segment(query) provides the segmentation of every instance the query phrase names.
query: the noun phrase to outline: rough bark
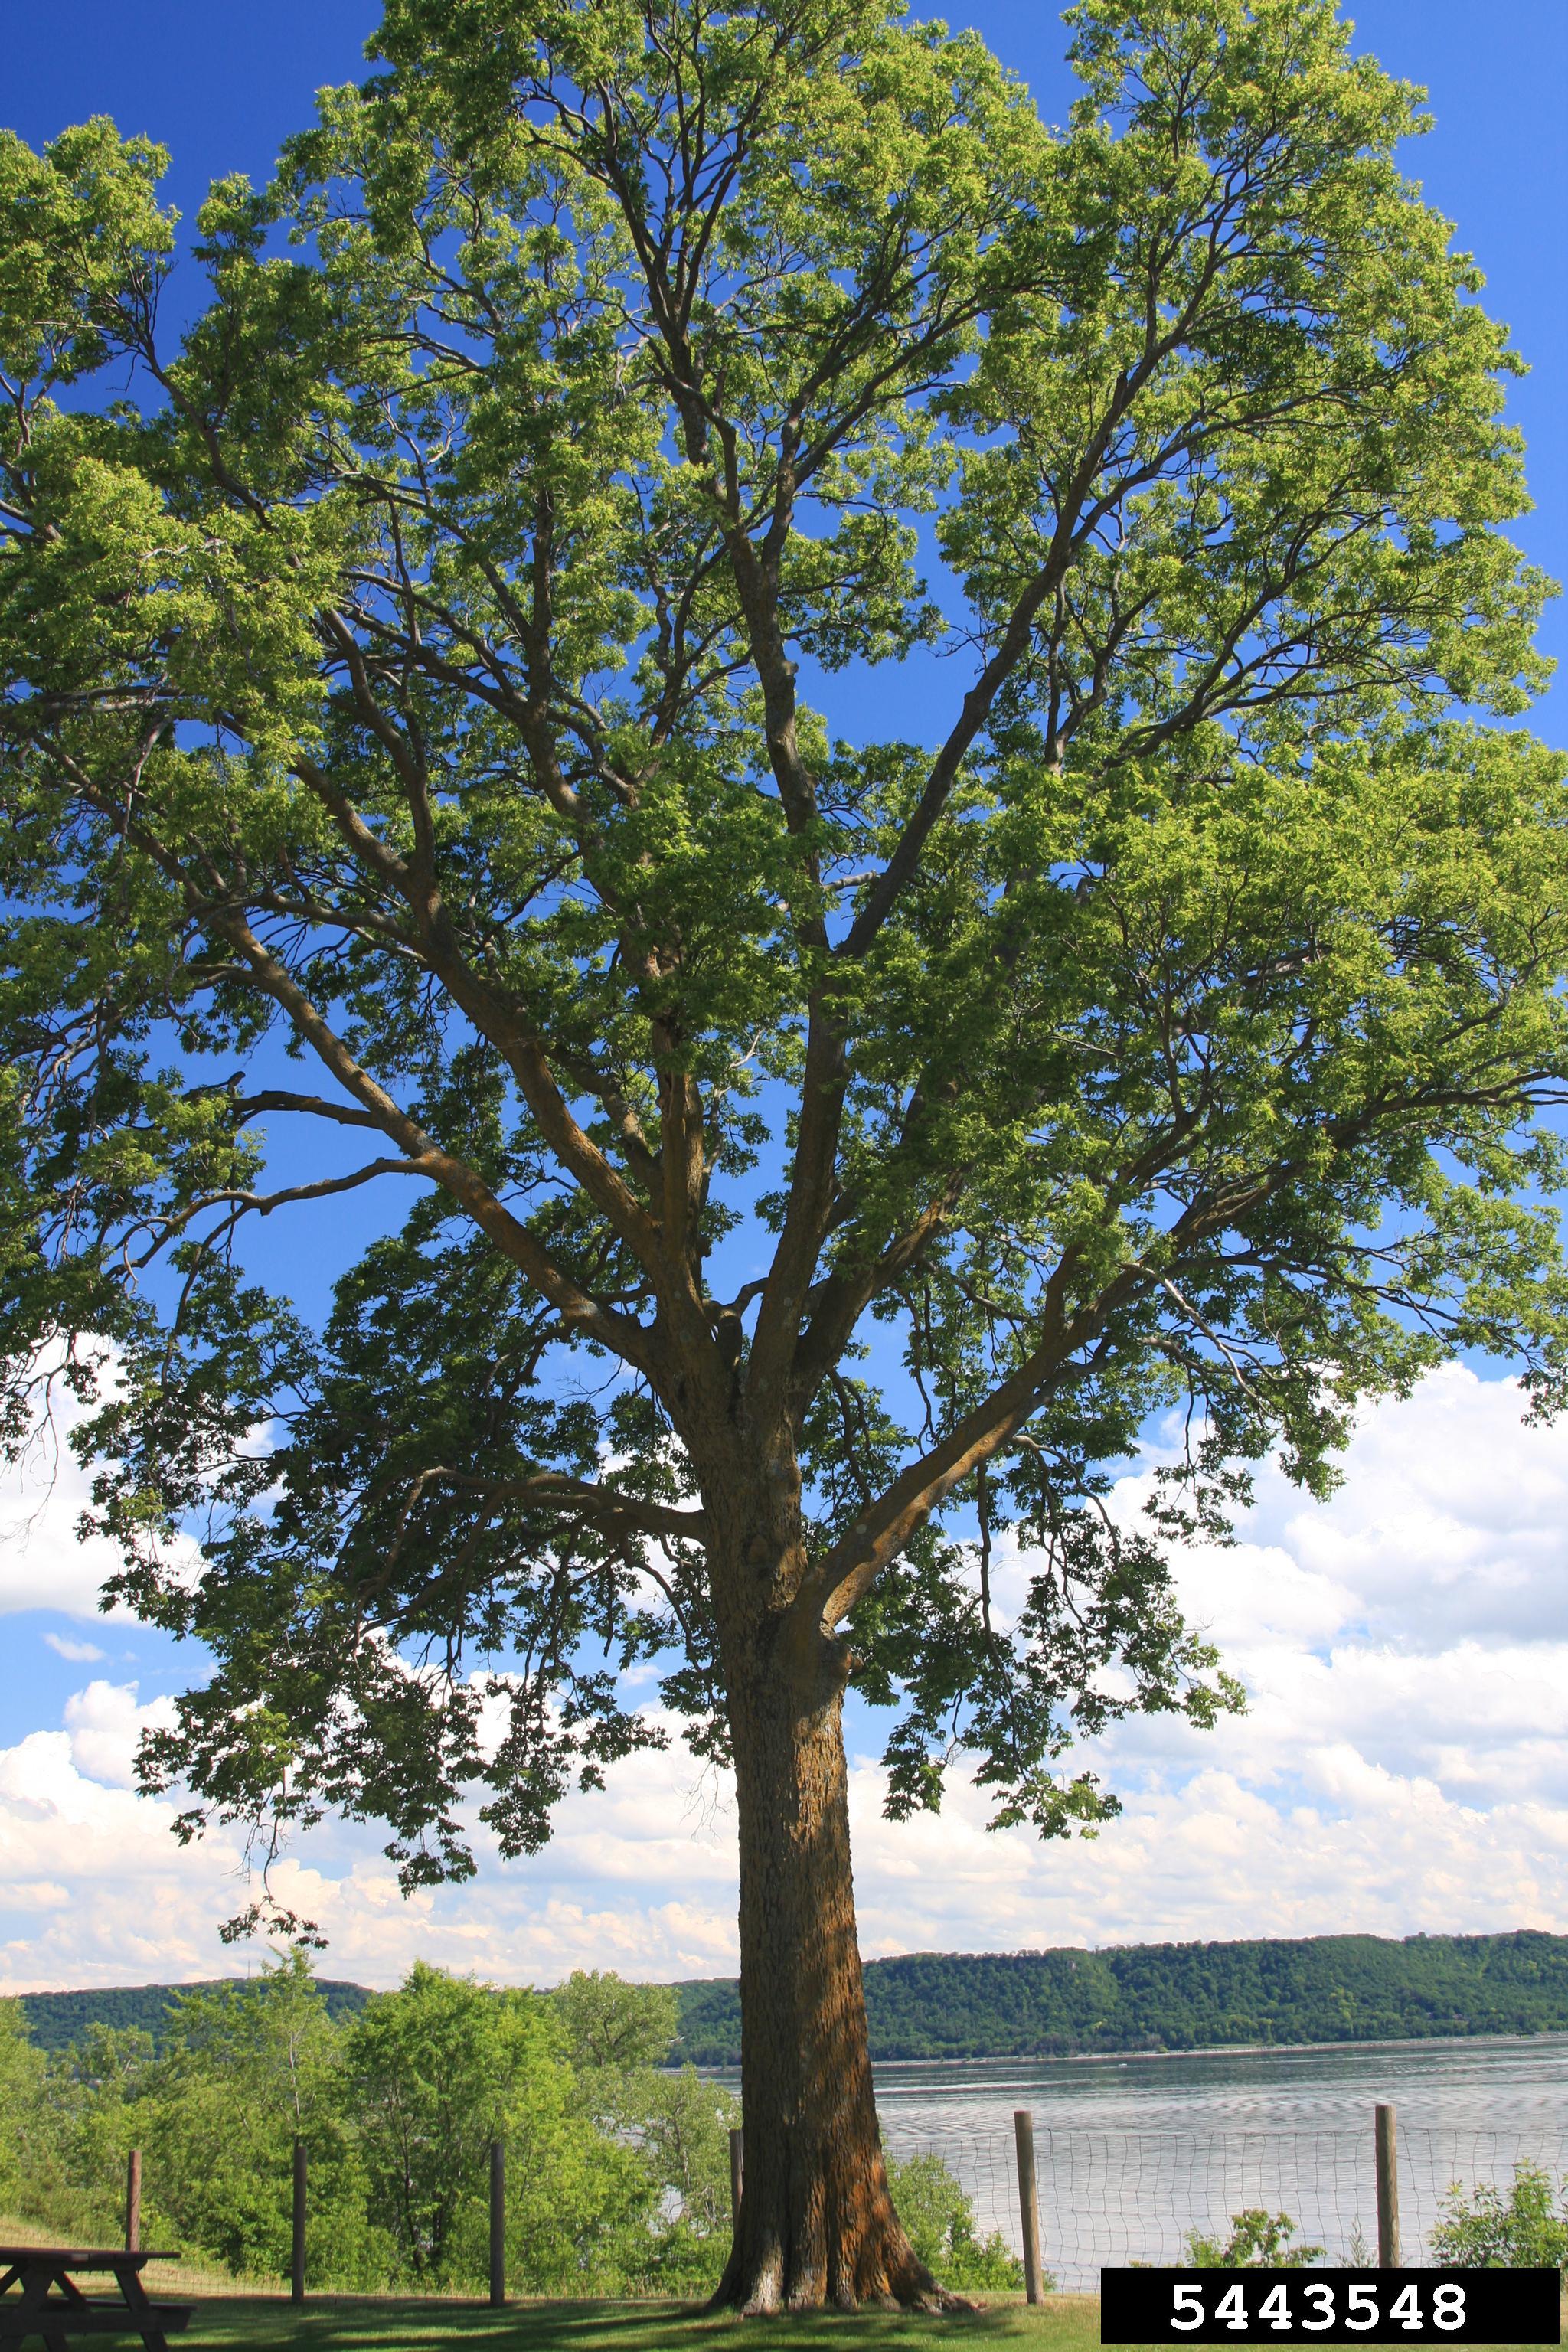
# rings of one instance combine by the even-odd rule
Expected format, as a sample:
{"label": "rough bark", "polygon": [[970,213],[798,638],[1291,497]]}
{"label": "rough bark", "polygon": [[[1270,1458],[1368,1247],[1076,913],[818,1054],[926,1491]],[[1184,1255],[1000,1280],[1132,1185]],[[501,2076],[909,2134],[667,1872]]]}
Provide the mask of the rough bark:
{"label": "rough bark", "polygon": [[830,2305],[963,2308],[933,2280],[907,2239],[889,2197],[876,2116],[852,1882],[842,1709],[846,1669],[840,1645],[814,1632],[803,1643],[787,1616],[753,1630],[742,1656],[727,1661],[739,1818],[744,2186],[731,2253],[713,2303],[754,2314]]}

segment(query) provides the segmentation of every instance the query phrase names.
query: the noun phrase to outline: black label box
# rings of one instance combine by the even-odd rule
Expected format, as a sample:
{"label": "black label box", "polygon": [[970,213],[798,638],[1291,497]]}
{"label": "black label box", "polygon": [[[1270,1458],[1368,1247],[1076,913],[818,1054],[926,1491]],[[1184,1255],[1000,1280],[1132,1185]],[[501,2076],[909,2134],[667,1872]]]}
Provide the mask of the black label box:
{"label": "black label box", "polygon": [[1556,2346],[1561,2342],[1561,2279],[1555,2268],[1506,2269],[1158,2268],[1116,2267],[1101,2271],[1101,2341],[1105,2346],[1276,2343]]}

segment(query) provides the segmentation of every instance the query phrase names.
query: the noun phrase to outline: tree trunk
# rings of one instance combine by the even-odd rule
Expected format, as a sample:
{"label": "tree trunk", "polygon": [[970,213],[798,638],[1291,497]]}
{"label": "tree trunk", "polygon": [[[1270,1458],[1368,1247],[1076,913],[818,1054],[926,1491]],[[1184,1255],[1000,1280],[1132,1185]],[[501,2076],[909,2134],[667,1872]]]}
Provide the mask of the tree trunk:
{"label": "tree trunk", "polygon": [[787,1666],[775,1648],[729,1682],[739,1821],[744,2188],[730,2260],[713,2303],[756,2314],[821,2306],[963,2307],[936,2284],[910,2244],[890,2201],[876,2117],[852,1885],[842,1712],[844,1668],[836,1645],[814,1636],[816,1657]]}

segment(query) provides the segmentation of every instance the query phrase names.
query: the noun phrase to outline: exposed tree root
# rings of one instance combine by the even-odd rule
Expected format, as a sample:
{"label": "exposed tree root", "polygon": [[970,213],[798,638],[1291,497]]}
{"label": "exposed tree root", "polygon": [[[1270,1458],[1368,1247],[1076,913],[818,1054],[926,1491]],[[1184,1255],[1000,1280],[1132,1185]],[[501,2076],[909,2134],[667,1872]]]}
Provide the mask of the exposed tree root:
{"label": "exposed tree root", "polygon": [[896,2221],[877,2247],[864,2243],[856,2249],[853,2261],[834,2263],[831,2279],[814,2265],[786,2265],[777,2244],[757,2253],[737,2241],[722,2277],[706,2308],[710,2312],[731,2311],[744,2317],[765,2317],[816,2309],[900,2311],[934,2315],[973,2314],[982,2306],[942,2286],[916,2254]]}

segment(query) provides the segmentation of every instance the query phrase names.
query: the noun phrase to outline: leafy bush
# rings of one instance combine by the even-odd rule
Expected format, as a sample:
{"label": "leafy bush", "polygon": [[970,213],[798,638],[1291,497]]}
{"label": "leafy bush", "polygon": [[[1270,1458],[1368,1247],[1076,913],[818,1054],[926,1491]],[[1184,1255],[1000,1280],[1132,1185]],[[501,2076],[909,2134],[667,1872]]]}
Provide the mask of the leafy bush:
{"label": "leafy bush", "polygon": [[1527,2161],[1516,2165],[1512,2184],[1506,2197],[1493,2183],[1478,2184],[1468,2199],[1460,2184],[1452,2184],[1444,2203],[1443,2218],[1432,2234],[1432,2252],[1439,2262],[1459,2267],[1555,2267],[1568,2277],[1568,2182],[1564,2183],[1561,2211],[1555,2206],[1552,2179],[1545,2169]]}
{"label": "leafy bush", "polygon": [[675,2033],[672,1995],[607,1976],[578,1977],[555,1995],[492,1989],[417,1964],[398,1991],[373,1997],[355,2019],[334,2021],[302,1954],[272,1961],[249,1981],[195,1989],[174,1999],[163,2048],[138,2029],[100,2027],[50,2060],[29,2045],[18,2005],[0,2003],[0,2208],[78,2241],[112,2242],[121,2226],[126,2151],[145,2153],[143,2228],[149,2240],[179,2244],[240,2274],[278,2275],[289,2261],[292,2143],[302,2137],[310,2161],[309,2284],[369,2291],[410,2281],[474,2289],[488,2274],[488,2146],[500,2137],[507,2150],[507,2277],[520,2292],[697,2292],[715,2283],[730,2242],[728,2129],[740,2119],[737,2103],[719,2085],[657,2069]]}
{"label": "leafy bush", "polygon": [[55,2218],[47,2210],[52,2152],[47,2121],[45,2061],[28,2040],[25,2012],[18,2000],[0,1999],[0,2116],[5,2119],[0,2132],[0,2212],[37,2221]]}
{"label": "leafy bush", "polygon": [[602,2130],[585,2105],[570,2063],[565,2032],[548,1998],[524,1990],[497,1990],[419,1964],[397,1992],[374,1998],[347,2032],[345,2059],[370,2186],[370,2212],[393,2239],[405,2273],[434,2284],[478,2283],[488,2264],[488,2158],[490,2141],[503,2139],[507,2157],[507,2274],[510,2284],[527,2292],[617,2284],[622,2266],[615,2246],[628,2229],[647,2236],[658,2191],[634,2148]]}
{"label": "leafy bush", "polygon": [[[1018,2288],[1024,2284],[1023,2267],[995,2230],[983,2240],[977,2237],[974,2207],[958,2180],[938,2156],[927,2153],[887,2165],[889,2186],[900,2218],[918,2254],[942,2284],[954,2288]],[[1056,2279],[1047,2274],[1042,2283],[1047,2291],[1055,2288]]]}
{"label": "leafy bush", "polygon": [[1246,2209],[1232,2215],[1230,2235],[1223,2242],[1194,2231],[1185,2239],[1188,2263],[1194,2267],[1255,2268],[1305,2267],[1321,2258],[1325,2250],[1321,2245],[1289,2246],[1288,2242],[1295,2234],[1296,2225],[1286,2212],[1270,2215],[1265,2209]]}
{"label": "leafy bush", "polygon": [[678,2000],[673,1986],[631,1983],[613,1972],[576,1970],[549,1996],[551,2007],[562,2025],[574,2065],[584,2077],[614,2077],[639,2068],[658,2066],[668,2054],[678,2032]]}
{"label": "leafy bush", "polygon": [[696,2296],[715,2287],[729,2251],[731,2219],[728,2133],[741,2123],[740,2103],[724,2086],[700,2077],[690,2064],[673,2072],[660,2065],[678,2032],[675,1994],[669,1987],[630,1984],[611,1973],[577,1971],[549,1998],[563,2030],[583,2100],[597,2126],[634,2151],[657,2202],[652,2222],[624,2235],[617,2247],[626,2284],[641,2290]]}
{"label": "leafy bush", "polygon": [[378,2285],[396,2258],[394,2239],[369,2212],[369,2181],[361,2134],[353,2116],[342,2030],[333,2024],[304,1956],[296,1952],[247,1982],[195,1989],[174,2000],[165,2054],[154,2061],[149,2043],[142,2074],[121,2103],[118,2137],[127,2144],[137,2138],[145,2149],[149,2229],[158,2225],[240,2273],[272,2276],[287,2271],[290,2256],[293,2141],[304,2138],[309,2158],[308,2284],[362,2290]]}

